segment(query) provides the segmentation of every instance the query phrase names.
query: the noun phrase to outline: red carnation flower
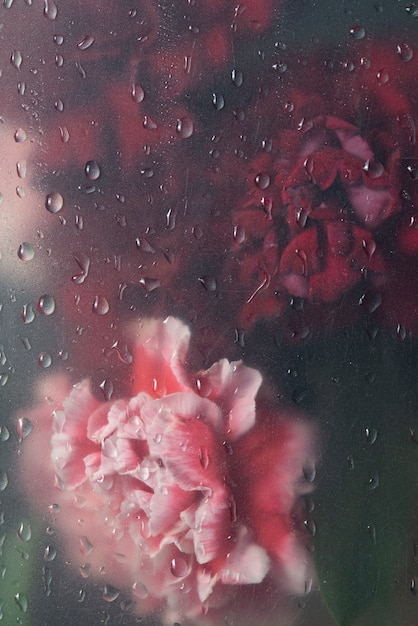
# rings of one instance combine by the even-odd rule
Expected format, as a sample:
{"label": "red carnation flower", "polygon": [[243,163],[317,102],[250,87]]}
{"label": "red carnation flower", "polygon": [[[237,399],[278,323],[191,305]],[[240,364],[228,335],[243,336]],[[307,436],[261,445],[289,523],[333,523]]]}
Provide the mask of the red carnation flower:
{"label": "red carnation flower", "polygon": [[[54,524],[61,535],[71,564],[115,587],[132,591],[140,615],[158,609],[169,620],[216,623],[249,584],[264,593],[266,584],[291,594],[303,594],[310,576],[310,557],[299,530],[298,497],[311,489],[303,478],[303,467],[313,462],[312,429],[303,417],[289,414],[281,415],[254,401],[261,383],[261,373],[240,363],[223,360],[192,376],[184,368],[190,335],[188,328],[172,317],[164,321],[150,320],[139,327],[140,340],[135,353],[134,397],[106,403],[100,402],[92,395],[88,381],[77,384],[67,398],[60,382],[50,382],[49,409],[45,405],[28,414],[34,430],[26,441],[23,456],[24,482],[29,495],[35,493],[43,514],[54,502]],[[39,455],[39,449],[50,451],[50,461]]]}
{"label": "red carnation flower", "polygon": [[[233,213],[234,242],[232,259],[226,271],[238,277],[240,289],[234,291],[235,303],[241,294],[246,299],[241,305],[240,321],[246,327],[261,317],[282,316],[291,299],[300,298],[306,301],[313,315],[323,309],[336,311],[343,299],[354,306],[362,302],[370,290],[388,289],[393,271],[390,255],[390,237],[411,218],[411,207],[400,192],[411,188],[402,171],[401,163],[415,155],[414,98],[408,98],[408,85],[414,86],[415,60],[405,64],[395,51],[386,51],[377,46],[360,56],[353,53],[354,60],[337,62],[329,67],[321,66],[321,81],[317,81],[312,62],[301,64],[262,90],[259,100],[242,124],[241,137],[245,128],[247,144],[257,136],[258,144],[250,144],[254,151],[247,174],[247,192],[237,203]],[[409,234],[407,247],[415,247]]]}

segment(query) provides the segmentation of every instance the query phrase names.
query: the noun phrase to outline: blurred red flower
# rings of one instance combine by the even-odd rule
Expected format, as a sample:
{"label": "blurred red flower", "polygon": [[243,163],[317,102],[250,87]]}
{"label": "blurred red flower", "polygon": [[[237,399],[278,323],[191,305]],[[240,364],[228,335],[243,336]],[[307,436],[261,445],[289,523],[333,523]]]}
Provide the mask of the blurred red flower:
{"label": "blurred red flower", "polygon": [[[256,409],[255,398],[262,380],[259,372],[239,362],[219,361],[207,370],[191,376],[184,368],[190,336],[188,328],[172,317],[164,321],[148,320],[141,325],[134,360],[134,397],[102,404],[91,394],[89,382],[80,382],[66,398],[62,383],[50,382],[53,400],[29,414],[34,430],[25,443],[23,457],[24,481],[29,494],[37,493],[37,503],[44,509],[52,503],[56,526],[72,564],[118,588],[131,589],[139,613],[157,610],[177,619],[208,620],[212,623],[245,585],[274,584],[275,588],[293,594],[303,594],[310,576],[310,557],[300,533],[299,496],[311,490],[303,475],[304,467],[313,463],[313,432],[305,418],[287,413],[279,415],[260,402]],[[51,451],[49,464],[39,450]]]}
{"label": "blurred red flower", "polygon": [[[232,296],[237,302],[237,294],[244,299],[240,307],[240,323],[247,328],[259,318],[284,315],[290,301],[298,297],[307,303],[312,318],[332,309],[335,317],[342,303],[360,309],[357,305],[373,299],[376,308],[396,284],[392,279],[396,262],[402,266],[403,253],[398,240],[398,234],[407,249],[416,248],[414,235],[404,233],[414,213],[413,204],[416,192],[405,177],[404,164],[416,158],[414,117],[416,113],[414,78],[418,61],[412,57],[402,59],[397,52],[366,42],[360,52],[348,48],[349,60],[334,61],[315,70],[315,59],[290,66],[280,79],[263,86],[256,106],[246,112],[247,116],[240,129],[253,148],[254,154],[249,163],[246,192],[237,202],[233,214],[234,242],[231,262],[227,264],[227,272],[238,278],[239,289],[235,289]],[[379,292],[378,298],[370,296],[370,292]]]}

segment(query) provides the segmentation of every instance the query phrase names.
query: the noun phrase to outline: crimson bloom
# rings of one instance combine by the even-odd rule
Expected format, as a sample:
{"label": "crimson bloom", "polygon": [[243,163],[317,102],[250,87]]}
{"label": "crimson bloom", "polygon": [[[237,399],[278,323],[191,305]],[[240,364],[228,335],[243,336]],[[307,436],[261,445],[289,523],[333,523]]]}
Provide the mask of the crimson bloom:
{"label": "crimson bloom", "polygon": [[[303,594],[309,577],[310,556],[299,529],[298,497],[311,489],[303,478],[303,467],[313,462],[312,430],[304,418],[289,414],[279,415],[261,403],[256,412],[255,398],[262,380],[260,373],[240,362],[222,360],[193,376],[184,369],[190,334],[188,328],[174,318],[144,321],[135,356],[134,397],[103,403],[91,394],[88,380],[77,384],[63,401],[64,392],[56,386],[53,416],[44,405],[29,415],[34,427],[23,455],[23,466],[27,473],[25,481],[29,493],[37,492],[41,506],[54,505],[55,525],[64,542],[69,559],[86,574],[119,588],[131,589],[139,614],[158,609],[167,623],[172,619],[217,622],[230,602],[249,585],[272,585],[293,594]],[[50,449],[51,459],[48,467],[39,454],[39,446]]]}
{"label": "crimson bloom", "polygon": [[[233,256],[227,271],[237,274],[245,302],[241,305],[240,320],[245,327],[260,318],[283,315],[289,301],[299,298],[306,302],[311,312],[332,310],[334,314],[343,301],[353,308],[369,298],[379,303],[387,296],[371,297],[368,292],[387,292],[391,290],[392,258],[398,230],[404,230],[411,217],[411,181],[405,181],[401,163],[415,163],[415,99],[404,86],[413,83],[415,60],[405,62],[397,52],[365,44],[359,51],[350,49],[346,59],[330,63],[315,74],[315,60],[290,68],[281,81],[271,82],[263,91],[253,111],[249,111],[245,129],[247,142],[252,135],[252,126],[257,139],[247,175],[247,191],[237,203],[233,213],[234,233]],[[315,81],[320,74],[325,80]]]}

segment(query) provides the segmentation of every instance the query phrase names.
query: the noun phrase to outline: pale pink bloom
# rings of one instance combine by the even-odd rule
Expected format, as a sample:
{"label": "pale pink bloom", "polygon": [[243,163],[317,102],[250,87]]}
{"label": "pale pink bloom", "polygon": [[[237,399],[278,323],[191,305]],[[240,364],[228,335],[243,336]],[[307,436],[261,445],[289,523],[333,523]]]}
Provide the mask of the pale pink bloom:
{"label": "pale pink bloom", "polygon": [[[143,322],[135,355],[134,387],[136,396],[103,404],[92,395],[88,380],[76,384],[67,398],[50,399],[53,412],[51,423],[46,406],[32,413],[34,432],[26,443],[23,458],[27,488],[37,496],[40,506],[58,504],[55,523],[72,564],[121,589],[131,589],[140,614],[157,609],[167,621],[175,615],[178,619],[216,623],[229,601],[249,585],[262,587],[267,581],[290,594],[304,593],[310,565],[309,552],[295,524],[298,497],[309,489],[302,477],[304,464],[312,463],[312,430],[301,416],[281,416],[265,406],[257,406],[257,424],[255,399],[262,380],[259,372],[239,362],[219,361],[207,370],[191,376],[184,367],[191,332],[178,320],[171,318]],[[52,463],[38,475],[37,467],[44,463],[49,448]],[[54,472],[58,489],[53,488]]]}

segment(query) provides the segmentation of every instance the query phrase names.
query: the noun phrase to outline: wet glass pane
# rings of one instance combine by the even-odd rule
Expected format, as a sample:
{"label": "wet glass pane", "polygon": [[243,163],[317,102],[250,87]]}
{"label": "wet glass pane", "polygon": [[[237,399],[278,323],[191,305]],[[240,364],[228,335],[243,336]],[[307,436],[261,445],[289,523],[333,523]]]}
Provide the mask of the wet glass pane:
{"label": "wet glass pane", "polygon": [[388,0],[297,0],[1,0],[0,15],[0,624],[32,626],[87,624],[162,626],[389,626],[415,623],[418,598],[417,470],[418,466],[418,154],[415,131],[418,118],[418,4]]}

